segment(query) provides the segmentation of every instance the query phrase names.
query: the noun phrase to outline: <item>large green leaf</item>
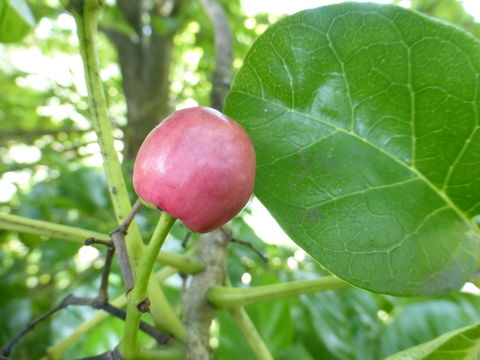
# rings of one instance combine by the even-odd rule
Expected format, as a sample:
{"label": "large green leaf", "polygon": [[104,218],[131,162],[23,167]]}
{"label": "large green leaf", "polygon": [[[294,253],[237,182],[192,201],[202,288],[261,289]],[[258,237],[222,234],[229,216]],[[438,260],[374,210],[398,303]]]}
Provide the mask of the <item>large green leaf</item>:
{"label": "large green leaf", "polygon": [[480,210],[480,130],[479,118],[480,46],[479,41],[459,30],[401,7],[366,4],[343,3],[300,12],[284,19],[267,30],[252,46],[227,98],[226,113],[242,123],[250,134],[256,148],[258,167],[255,193],[293,240],[333,273],[358,286],[374,291],[399,295],[431,295],[458,289],[475,270],[478,253],[478,226],[471,220]]}
{"label": "large green leaf", "polygon": [[473,325],[452,331],[445,334],[436,339],[396,354],[389,357],[384,360],[475,360],[479,358],[480,354],[480,322]]}
{"label": "large green leaf", "polygon": [[0,42],[16,42],[21,40],[31,29],[35,24],[35,20],[32,13],[25,0],[0,0]]}

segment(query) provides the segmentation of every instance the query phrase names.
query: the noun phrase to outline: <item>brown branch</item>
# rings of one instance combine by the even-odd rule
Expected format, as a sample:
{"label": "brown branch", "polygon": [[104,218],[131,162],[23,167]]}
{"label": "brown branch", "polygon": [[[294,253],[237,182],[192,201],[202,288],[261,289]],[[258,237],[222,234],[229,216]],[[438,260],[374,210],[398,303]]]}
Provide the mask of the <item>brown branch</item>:
{"label": "brown branch", "polygon": [[134,282],[133,273],[130,262],[129,262],[127,250],[125,242],[125,236],[127,233],[128,228],[135,215],[138,211],[141,206],[141,202],[139,198],[133,206],[130,212],[118,228],[111,232],[110,234],[116,253],[117,251],[118,258],[126,292],[129,292],[133,287]]}
{"label": "brown branch", "polygon": [[[72,294],[69,294],[57,305],[37,318],[25,325],[23,329],[10,340],[2,349],[2,356],[8,358],[12,349],[15,345],[25,334],[34,329],[36,325],[57,312],[71,305],[84,306],[89,306],[93,308],[102,310],[120,319],[125,320],[126,315],[123,310],[119,309],[108,303],[99,303],[98,297],[90,298],[77,297]],[[144,322],[140,322],[140,328],[141,330],[156,340],[158,344],[164,345],[169,343],[172,338],[170,335],[162,332],[150,325]]]}
{"label": "brown branch", "polygon": [[[169,344],[172,339],[172,336],[159,330],[147,323],[141,321],[139,328],[144,332],[154,338],[159,345],[164,345]],[[109,303],[106,303],[98,308],[120,319],[125,320],[126,316],[125,311],[115,307]]]}
{"label": "brown branch", "polygon": [[85,246],[91,246],[95,244],[97,244],[109,247],[113,247],[113,243],[111,240],[107,241],[90,237],[85,240],[84,243]]}
{"label": "brown branch", "polygon": [[114,350],[103,353],[95,356],[79,359],[77,360],[122,360],[121,356],[118,351],[116,347]]}
{"label": "brown branch", "polygon": [[259,256],[263,262],[267,263],[268,262],[268,258],[260,251],[254,247],[251,243],[233,238],[230,241],[233,243],[237,243],[249,248]]}
{"label": "brown branch", "polygon": [[225,11],[221,5],[217,0],[200,0],[200,1],[211,21],[214,27],[215,55],[215,68],[212,75],[212,83],[211,106],[219,111],[223,110],[225,98],[230,88],[232,77],[232,63],[233,59],[232,40],[232,34]]}
{"label": "brown branch", "polygon": [[[71,305],[82,305],[91,307],[102,310],[120,319],[125,320],[126,314],[123,310],[119,309],[108,303],[108,280],[111,269],[112,261],[115,250],[119,251],[126,256],[126,250],[124,242],[124,238],[128,228],[134,217],[141,205],[140,199],[136,201],[130,212],[118,228],[113,233],[112,238],[122,242],[123,244],[114,248],[111,243],[115,244],[115,240],[111,242],[106,242],[92,238],[86,239],[85,244],[101,243],[108,246],[101,282],[98,295],[94,298],[77,297],[72,294],[67,295],[59,304],[30,322],[5,345],[2,349],[2,356],[8,358],[13,347],[25,334],[34,329],[37,324],[59,311]],[[158,344],[167,344],[171,341],[171,336],[158,330],[147,323],[141,322],[139,328],[154,338]],[[121,263],[122,274],[129,271],[131,279],[124,280],[127,284],[129,280],[133,285],[133,278],[127,256],[127,264]],[[118,356],[115,351],[112,351],[89,359],[118,359],[111,356]]]}
{"label": "brown branch", "polygon": [[111,269],[112,261],[115,249],[113,247],[109,247],[107,250],[106,258],[105,259],[105,263],[102,275],[100,288],[96,299],[97,299],[98,304],[106,304],[108,301],[108,282],[109,276]]}
{"label": "brown branch", "polygon": [[123,228],[125,232],[129,229],[128,228],[133,220],[134,217],[140,208],[142,204],[140,199],[137,199],[132,208],[130,212],[126,217],[122,223],[121,222],[120,228]]}
{"label": "brown branch", "polygon": [[5,358],[9,356],[13,347],[24,335],[35,327],[39,323],[53,314],[69,305],[72,300],[74,296],[71,294],[65,297],[60,303],[45,313],[30,322],[17,334],[2,348],[2,354]]}
{"label": "brown branch", "polygon": [[[250,243],[246,241],[240,240],[233,238],[232,238],[229,240],[233,243],[237,243],[249,248],[253,251],[260,257],[262,261],[266,263],[268,262],[268,258],[261,252],[257,249]],[[220,230],[225,233],[226,236],[230,236],[229,235],[223,227],[221,227]]]}

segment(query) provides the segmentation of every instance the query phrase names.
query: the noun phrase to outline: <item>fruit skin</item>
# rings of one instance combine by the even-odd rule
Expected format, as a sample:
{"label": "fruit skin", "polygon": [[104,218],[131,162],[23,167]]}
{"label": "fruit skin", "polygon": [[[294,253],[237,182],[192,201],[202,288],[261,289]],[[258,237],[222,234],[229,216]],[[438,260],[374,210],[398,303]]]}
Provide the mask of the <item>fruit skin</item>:
{"label": "fruit skin", "polygon": [[204,233],[214,230],[229,221],[245,206],[253,192],[256,163],[254,148],[247,133],[238,123],[216,110],[206,107],[195,107],[178,111],[168,117],[150,132],[138,151],[133,174],[133,185],[139,197],[175,217],[181,219],[186,226],[197,232]]}

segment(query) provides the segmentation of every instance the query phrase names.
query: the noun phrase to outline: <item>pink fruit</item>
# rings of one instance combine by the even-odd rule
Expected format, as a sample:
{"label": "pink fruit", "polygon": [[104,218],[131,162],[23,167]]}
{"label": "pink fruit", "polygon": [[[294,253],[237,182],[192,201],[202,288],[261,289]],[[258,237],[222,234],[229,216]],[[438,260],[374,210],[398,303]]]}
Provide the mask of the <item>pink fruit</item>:
{"label": "pink fruit", "polygon": [[133,184],[136,192],[141,198],[173,216],[182,220],[187,227],[199,233],[208,232],[226,223],[244,207],[253,192],[256,162],[253,146],[246,132],[238,123],[216,110],[206,107],[195,107],[178,111],[168,117],[151,131],[139,149],[135,163],[133,175]]}

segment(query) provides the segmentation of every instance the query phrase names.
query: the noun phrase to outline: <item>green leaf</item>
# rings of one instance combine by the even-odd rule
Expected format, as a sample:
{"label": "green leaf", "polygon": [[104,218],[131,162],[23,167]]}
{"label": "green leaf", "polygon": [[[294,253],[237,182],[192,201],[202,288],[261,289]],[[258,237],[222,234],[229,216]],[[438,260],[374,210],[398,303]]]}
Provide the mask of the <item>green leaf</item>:
{"label": "green leaf", "polygon": [[21,40],[35,25],[35,20],[32,13],[25,0],[0,0],[0,42],[16,42]]}
{"label": "green leaf", "polygon": [[374,291],[405,296],[438,294],[458,289],[474,272],[479,251],[477,225],[471,220],[480,210],[480,134],[479,113],[480,43],[462,31],[409,10],[391,5],[344,3],[301,12],[286,18],[269,28],[252,46],[227,98],[226,113],[244,125],[253,140],[257,154],[257,179],[255,193],[293,240],[333,273],[357,286]]}
{"label": "green leaf", "polygon": [[[379,309],[377,299],[380,295],[369,293],[359,289],[352,288],[347,290],[318,293],[300,296],[301,307],[296,311],[302,315],[296,317],[296,331],[307,349],[313,354],[323,351],[333,355],[336,360],[373,360],[380,359],[379,352],[381,325],[378,320],[377,313]],[[322,354],[322,359],[327,357]]]}
{"label": "green leaf", "polygon": [[391,310],[386,309],[382,317],[385,326],[380,330],[380,339],[376,342],[381,344],[381,355],[375,358],[381,358],[432,340],[450,331],[471,325],[480,320],[480,298],[475,295],[464,293],[455,293],[447,295],[417,299],[389,298],[392,306]]}
{"label": "green leaf", "polygon": [[480,322],[476,324],[448,332],[444,334],[436,339],[401,352],[384,359],[386,360],[473,360],[478,359],[480,355]]}

